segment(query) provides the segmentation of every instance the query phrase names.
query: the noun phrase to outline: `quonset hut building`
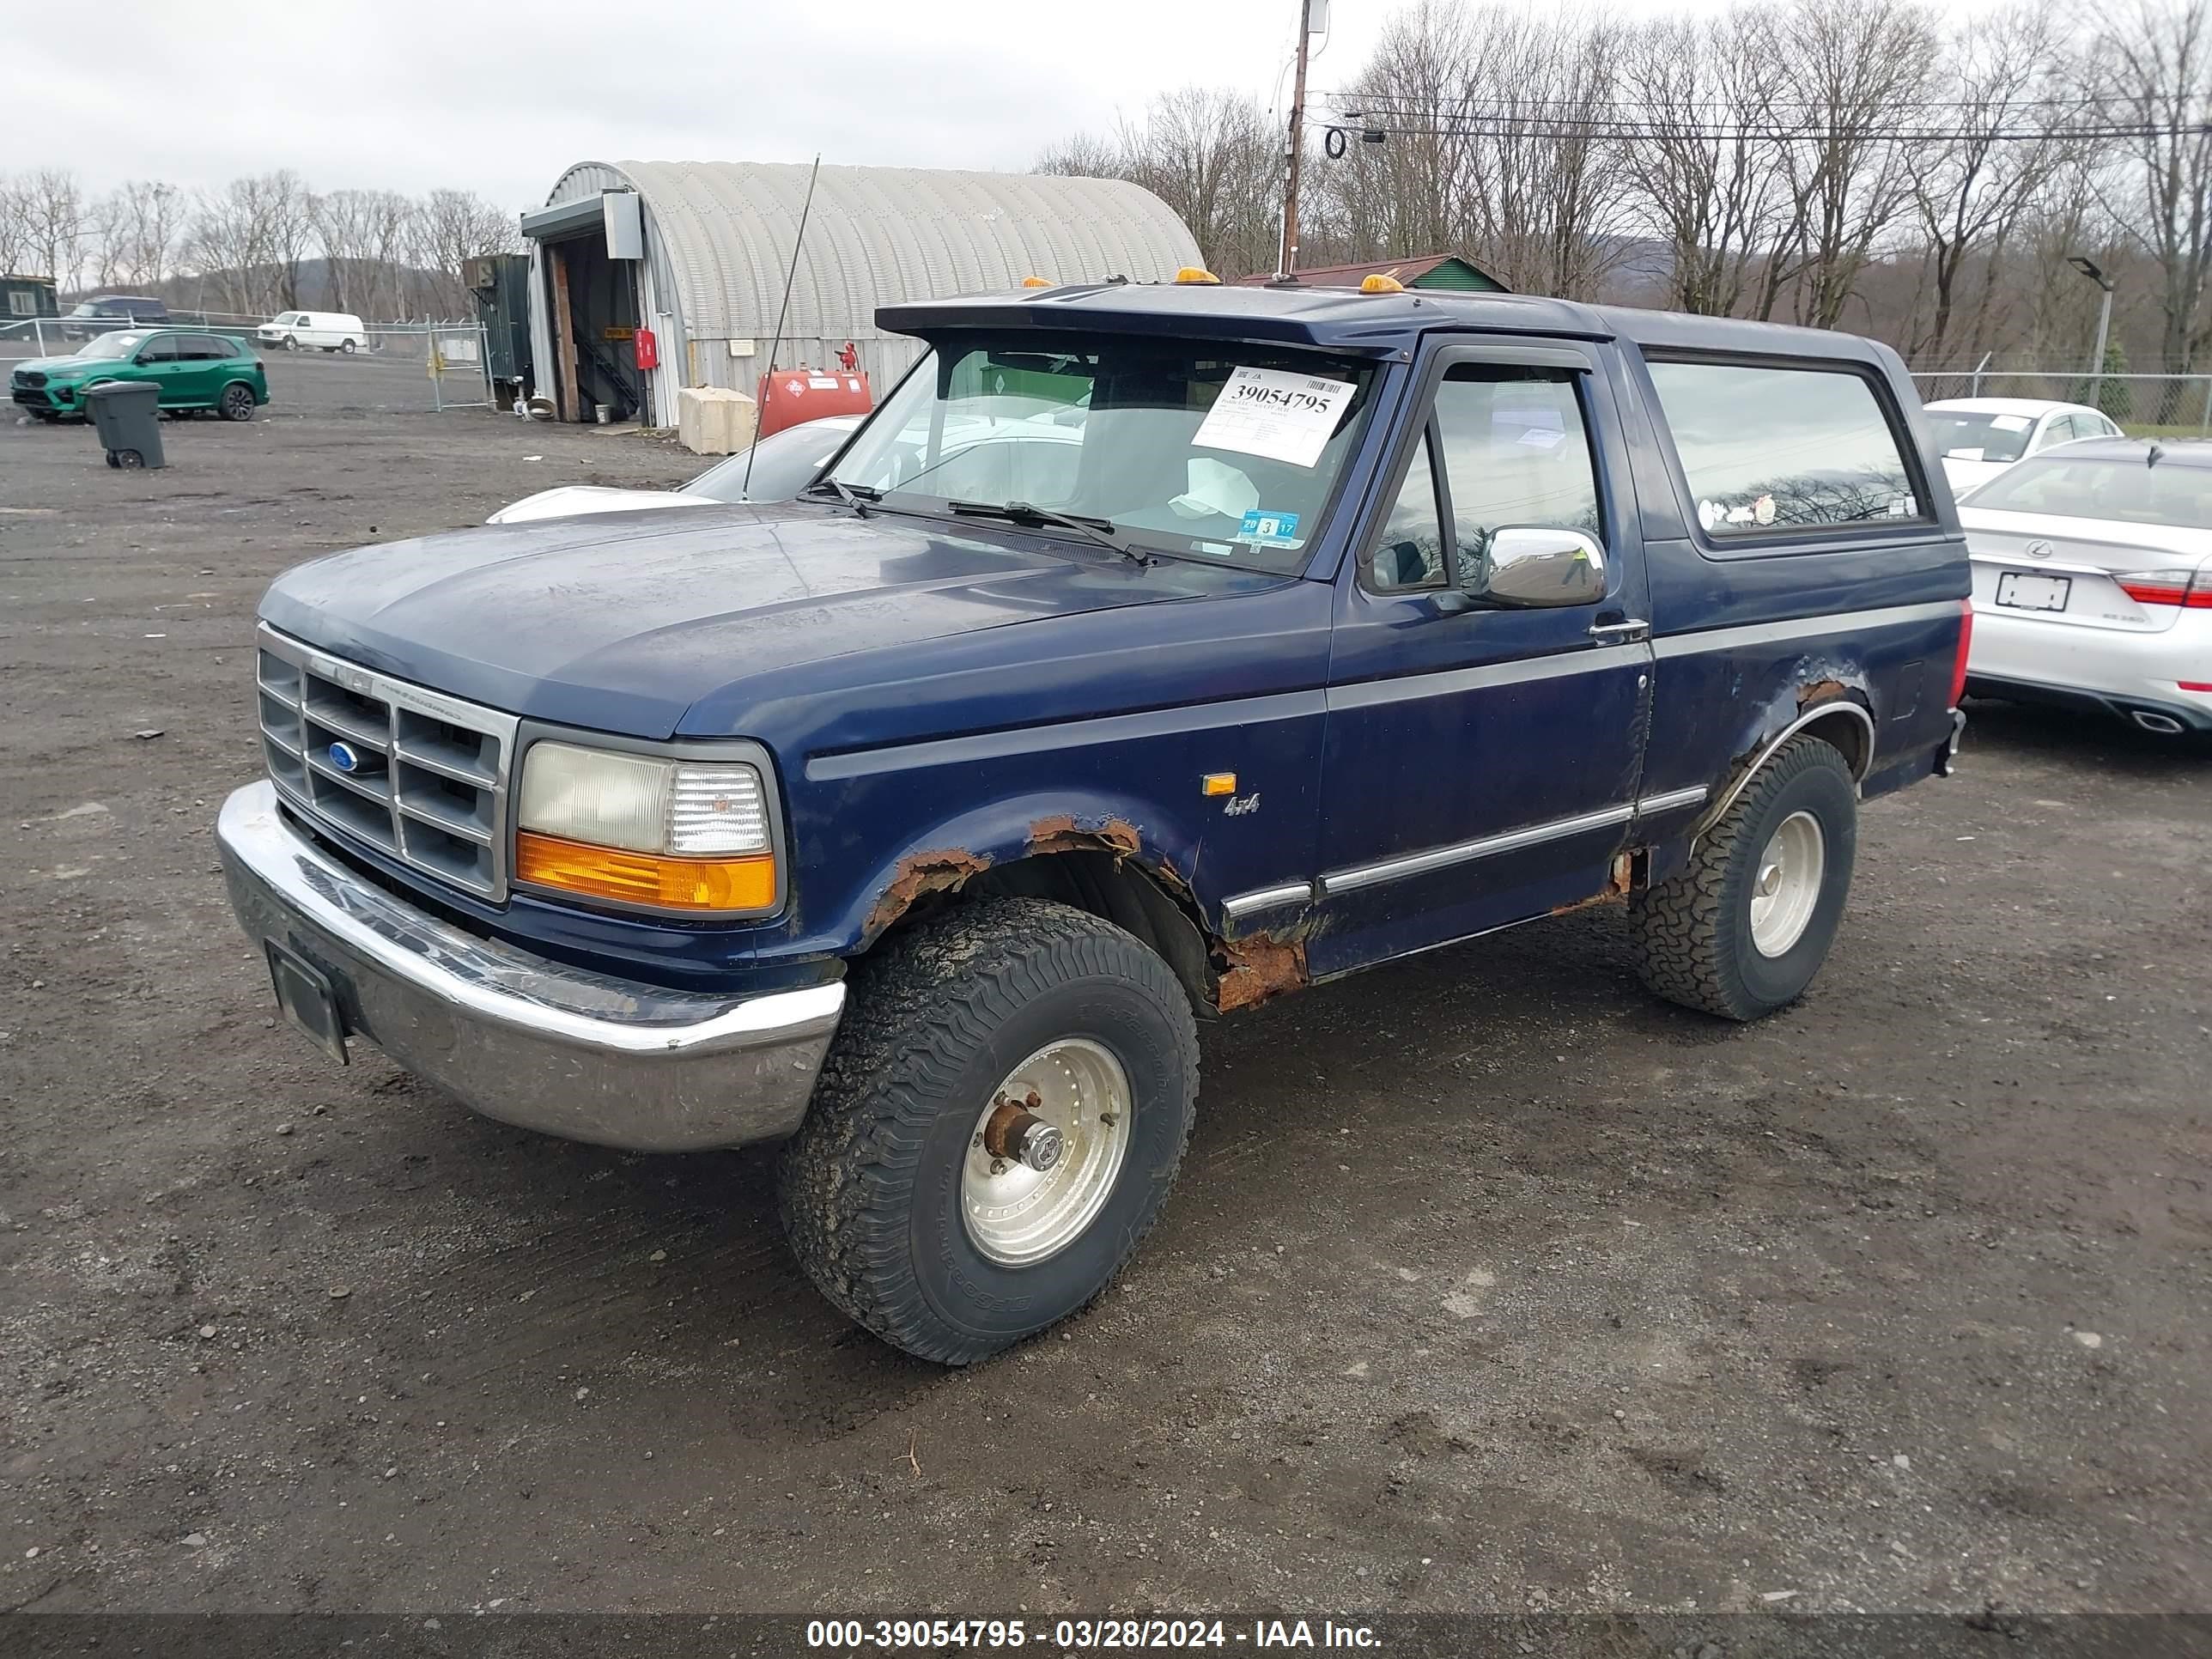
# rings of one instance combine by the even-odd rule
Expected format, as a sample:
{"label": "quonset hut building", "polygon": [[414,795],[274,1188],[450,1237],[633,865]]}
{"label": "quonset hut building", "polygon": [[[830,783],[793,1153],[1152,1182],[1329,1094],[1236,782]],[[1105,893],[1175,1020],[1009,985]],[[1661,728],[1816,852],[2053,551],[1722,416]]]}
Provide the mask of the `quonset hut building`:
{"label": "quonset hut building", "polygon": [[[811,170],[806,164],[586,161],[570,167],[553,186],[545,207],[521,216],[530,262],[530,325],[538,393],[552,398],[560,419],[589,421],[598,404],[656,426],[675,425],[680,387],[713,385],[754,393],[765,370]],[[1124,276],[1133,282],[1167,280],[1200,258],[1191,233],[1159,198],[1126,181],[1048,175],[823,166],[795,269],[776,366],[830,368],[849,340],[880,398],[920,354],[920,343],[877,329],[876,307],[899,301],[1015,287],[1033,275],[1060,284]],[[649,331],[656,367],[638,368],[637,331]]]}

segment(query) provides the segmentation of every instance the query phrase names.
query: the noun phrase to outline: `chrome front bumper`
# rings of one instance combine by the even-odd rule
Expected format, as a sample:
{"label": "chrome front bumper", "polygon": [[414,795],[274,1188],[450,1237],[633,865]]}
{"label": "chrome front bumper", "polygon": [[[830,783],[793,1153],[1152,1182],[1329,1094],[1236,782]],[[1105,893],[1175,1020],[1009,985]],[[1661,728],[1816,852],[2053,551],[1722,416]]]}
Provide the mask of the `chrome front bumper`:
{"label": "chrome front bumper", "polygon": [[557,1136],[644,1152],[724,1147],[787,1135],[798,1127],[844,1003],[842,982],[745,998],[678,992],[572,968],[455,928],[371,884],[318,848],[282,816],[274,786],[264,781],[234,792],[220,811],[216,835],[232,904],[248,937],[290,949],[328,977],[347,1031],[368,1037],[398,1065],[488,1116]]}

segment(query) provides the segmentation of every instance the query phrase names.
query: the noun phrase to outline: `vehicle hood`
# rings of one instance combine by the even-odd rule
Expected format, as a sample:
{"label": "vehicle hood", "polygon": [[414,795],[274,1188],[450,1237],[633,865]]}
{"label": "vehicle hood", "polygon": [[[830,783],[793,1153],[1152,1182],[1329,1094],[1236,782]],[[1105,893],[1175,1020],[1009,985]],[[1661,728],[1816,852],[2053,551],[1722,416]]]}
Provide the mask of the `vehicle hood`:
{"label": "vehicle hood", "polygon": [[[30,371],[44,374],[51,380],[58,374],[76,373],[94,366],[92,362],[70,356],[60,356],[11,361],[8,365],[9,372]],[[100,360],[111,368],[127,360]]]}
{"label": "vehicle hood", "polygon": [[389,674],[527,717],[650,738],[675,735],[691,706],[711,696],[719,709],[742,709],[806,665],[849,658],[854,679],[898,680],[898,654],[933,641],[1117,608],[1282,586],[1284,577],[1170,560],[1143,568],[1104,550],[1025,533],[878,514],[862,521],[841,507],[792,503],[541,520],[461,531],[330,555],[282,574],[264,598],[260,613],[270,625],[309,644]]}
{"label": "vehicle hood", "polygon": [[556,487],[530,495],[500,509],[486,520],[487,524],[518,523],[552,518],[716,503],[713,497],[691,495],[681,491],[635,489],[605,486],[578,485]]}
{"label": "vehicle hood", "polygon": [[1947,478],[1955,496],[1959,496],[2000,475],[2016,463],[1971,460],[1945,457],[1942,464]]}

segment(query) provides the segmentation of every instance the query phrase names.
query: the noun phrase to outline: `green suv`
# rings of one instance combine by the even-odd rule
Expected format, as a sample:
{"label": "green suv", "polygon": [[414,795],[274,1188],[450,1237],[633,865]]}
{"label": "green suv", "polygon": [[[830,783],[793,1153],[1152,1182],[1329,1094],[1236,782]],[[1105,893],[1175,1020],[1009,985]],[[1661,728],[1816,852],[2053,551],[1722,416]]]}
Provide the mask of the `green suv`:
{"label": "green suv", "polygon": [[16,366],[10,379],[13,402],[49,422],[67,416],[85,416],[85,393],[94,386],[117,380],[151,382],[159,387],[159,407],[172,411],[213,410],[229,421],[246,421],[269,399],[264,366],[239,341],[215,333],[176,330],[124,330],[95,337],[70,356],[29,360]]}

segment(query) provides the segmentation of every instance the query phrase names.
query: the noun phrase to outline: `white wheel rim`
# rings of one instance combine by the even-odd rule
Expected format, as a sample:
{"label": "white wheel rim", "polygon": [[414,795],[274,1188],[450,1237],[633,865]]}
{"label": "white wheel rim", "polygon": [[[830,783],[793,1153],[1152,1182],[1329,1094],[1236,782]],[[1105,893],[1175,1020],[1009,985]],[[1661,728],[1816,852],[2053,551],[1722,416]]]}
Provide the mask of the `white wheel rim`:
{"label": "white wheel rim", "polygon": [[1808,811],[1799,811],[1783,820],[1760,854],[1753,872],[1750,924],[1753,943],[1762,955],[1771,957],[1784,955],[1799,941],[1808,925],[1820,892],[1825,867],[1825,839],[1818,820]]}
{"label": "white wheel rim", "polygon": [[[968,1237],[980,1252],[994,1262],[1016,1267],[1036,1264],[1066,1249],[1093,1223],[1115,1187],[1130,1143],[1132,1103],[1125,1070],[1108,1048],[1088,1039],[1064,1038],[1045,1046],[1014,1068],[984,1105],[972,1128],[962,1170],[960,1200]],[[993,1118],[1012,1104],[1060,1132],[1064,1149],[1050,1168],[1040,1171],[1015,1158],[994,1156],[985,1139]]]}

